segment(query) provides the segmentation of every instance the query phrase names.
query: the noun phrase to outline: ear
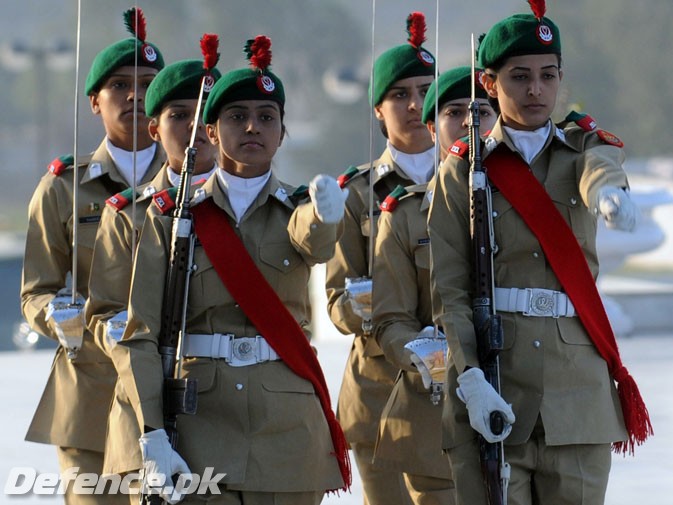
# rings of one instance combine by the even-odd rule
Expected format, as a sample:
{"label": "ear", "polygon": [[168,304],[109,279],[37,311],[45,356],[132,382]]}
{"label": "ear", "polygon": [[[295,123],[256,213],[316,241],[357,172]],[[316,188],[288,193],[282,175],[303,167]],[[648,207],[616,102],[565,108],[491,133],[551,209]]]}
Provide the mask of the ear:
{"label": "ear", "polygon": [[156,142],[161,142],[161,139],[159,131],[159,122],[156,118],[152,118],[149,123],[148,126],[148,130],[151,138]]}
{"label": "ear", "polygon": [[560,82],[563,78],[563,70],[559,69],[559,80]]}
{"label": "ear", "polygon": [[216,123],[214,124],[206,124],[206,133],[208,137],[208,138],[213,145],[218,145],[219,143],[219,139],[217,133],[217,128]]}
{"label": "ear", "polygon": [[379,121],[383,121],[384,119],[384,117],[381,111],[381,105],[378,105],[374,107],[375,118],[376,117]]}
{"label": "ear", "polygon": [[97,93],[93,93],[88,97],[92,113],[96,115],[100,114],[100,106],[98,100],[98,95]]}
{"label": "ear", "polygon": [[286,128],[284,124],[283,124],[278,146],[280,147],[282,145],[286,132]]}
{"label": "ear", "polygon": [[483,84],[486,91],[490,98],[497,98],[498,91],[497,88],[497,75],[489,73],[484,73]]}
{"label": "ear", "polygon": [[433,143],[437,142],[436,141],[436,130],[434,121],[428,121],[426,125],[429,132],[430,132]]}

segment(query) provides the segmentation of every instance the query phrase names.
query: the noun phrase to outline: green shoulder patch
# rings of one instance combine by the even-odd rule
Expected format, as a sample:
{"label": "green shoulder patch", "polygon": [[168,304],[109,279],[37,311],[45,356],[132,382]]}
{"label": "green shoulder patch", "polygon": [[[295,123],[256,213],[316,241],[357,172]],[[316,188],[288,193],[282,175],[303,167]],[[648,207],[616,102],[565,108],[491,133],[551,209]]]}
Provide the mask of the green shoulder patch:
{"label": "green shoulder patch", "polygon": [[342,190],[348,182],[359,173],[359,169],[356,167],[351,165],[346,171],[337,177],[337,181]]}
{"label": "green shoulder patch", "polygon": [[401,185],[397,185],[395,189],[388,195],[380,205],[380,210],[388,212],[393,212],[397,206],[401,198],[409,192]]}
{"label": "green shoulder patch", "polygon": [[162,215],[165,215],[177,206],[175,200],[177,193],[177,187],[172,187],[163,190],[152,195],[154,205],[158,208]]}
{"label": "green shoulder patch", "polygon": [[455,141],[455,142],[449,150],[450,153],[456,156],[463,158],[469,153],[469,148],[468,137],[464,137]]}
{"label": "green shoulder patch", "polygon": [[49,164],[48,168],[48,172],[56,176],[60,175],[70,166],[74,165],[74,157],[72,154],[68,154],[56,158]]}
{"label": "green shoulder patch", "polygon": [[596,121],[590,116],[588,114],[572,111],[565,117],[564,123],[569,123],[573,122],[579,126],[583,130],[587,132],[592,131],[596,129],[597,125]]}
{"label": "green shoulder patch", "polygon": [[129,188],[110,197],[106,200],[106,204],[114,208],[119,211],[126,207],[132,199],[133,195],[133,188],[129,186]]}

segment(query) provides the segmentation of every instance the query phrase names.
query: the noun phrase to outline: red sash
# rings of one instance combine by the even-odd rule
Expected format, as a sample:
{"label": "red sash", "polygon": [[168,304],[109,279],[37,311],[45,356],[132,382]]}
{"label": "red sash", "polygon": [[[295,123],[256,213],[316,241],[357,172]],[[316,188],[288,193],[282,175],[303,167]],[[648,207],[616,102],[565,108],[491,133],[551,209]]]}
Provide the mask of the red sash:
{"label": "red sash", "polygon": [[567,222],[557,209],[543,186],[536,178],[522,158],[501,144],[485,160],[488,177],[515,209],[537,238],[552,269],[572,302],[581,321],[599,353],[607,363],[610,373],[617,384],[620,401],[628,434],[628,440],[614,443],[613,450],[623,453],[633,453],[635,446],[643,443],[653,432],[648,412],[635,381],[621,362],[618,347],[609,321],[584,254]]}
{"label": "red sash", "polygon": [[209,198],[191,209],[194,219],[195,230],[207,256],[227,289],[259,331],[265,338],[287,366],[297,375],[311,382],[319,399],[330,430],[335,453],[344,482],[344,491],[352,484],[347,442],[331,407],[329,392],[321,367],[302,329],[258,269],[229,222],[226,213]]}

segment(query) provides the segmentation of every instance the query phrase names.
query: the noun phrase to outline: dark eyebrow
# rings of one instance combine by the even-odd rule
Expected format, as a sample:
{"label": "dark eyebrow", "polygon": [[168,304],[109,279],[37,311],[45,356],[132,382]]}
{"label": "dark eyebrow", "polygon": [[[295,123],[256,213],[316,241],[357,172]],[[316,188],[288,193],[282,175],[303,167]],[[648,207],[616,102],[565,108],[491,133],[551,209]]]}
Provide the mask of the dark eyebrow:
{"label": "dark eyebrow", "polygon": [[[531,68],[527,67],[519,66],[515,67],[513,67],[508,71],[531,71]],[[541,70],[552,69],[557,69],[558,71],[558,65],[552,64],[542,67],[541,66]]]}

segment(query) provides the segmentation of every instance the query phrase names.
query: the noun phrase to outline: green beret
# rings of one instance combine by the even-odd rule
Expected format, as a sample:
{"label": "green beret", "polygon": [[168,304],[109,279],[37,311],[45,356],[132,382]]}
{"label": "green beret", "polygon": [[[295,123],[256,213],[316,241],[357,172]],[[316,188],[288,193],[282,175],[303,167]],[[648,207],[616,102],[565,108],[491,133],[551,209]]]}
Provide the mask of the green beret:
{"label": "green beret", "polygon": [[547,17],[536,18],[533,14],[515,14],[495,24],[481,40],[478,50],[479,63],[483,68],[488,68],[508,57],[532,54],[561,54],[561,42],[559,28]]}
{"label": "green beret", "polygon": [[[157,74],[148,87],[145,98],[145,111],[147,116],[155,116],[161,113],[162,108],[168,101],[182,99],[198,99],[201,86],[201,82],[205,73],[204,64],[202,60],[193,59],[176,62],[165,67]],[[208,93],[212,90],[215,83],[221,76],[220,71],[213,67],[204,85],[204,92]]]}
{"label": "green beret", "polygon": [[[431,85],[426,94],[423,107],[422,121],[427,124],[428,120],[434,120],[436,102],[440,109],[444,103],[452,100],[464,98],[471,98],[471,66],[460,66],[447,71],[441,74]],[[488,96],[481,82],[481,76],[484,74],[482,69],[477,68],[475,71],[475,97],[487,99]],[[436,99],[437,88],[439,88],[439,97]]]}
{"label": "green beret", "polygon": [[405,78],[421,76],[435,76],[435,57],[421,46],[425,39],[426,26],[424,13],[419,12],[412,12],[407,18],[407,26],[408,40],[407,44],[396,46],[386,51],[377,58],[373,67],[373,81],[369,87],[370,104],[374,106],[379,105],[383,100],[385,94],[395,82]]}
{"label": "green beret", "polygon": [[406,78],[420,76],[435,76],[435,60],[432,54],[423,49],[417,49],[408,44],[404,44],[388,50],[376,59],[374,66],[374,86],[370,86],[371,105],[378,105],[382,102],[385,94],[395,82]]}
{"label": "green beret", "polygon": [[204,107],[203,116],[204,123],[209,124],[215,123],[218,117],[220,109],[226,104],[234,101],[245,100],[271,100],[279,103],[282,112],[284,107],[285,99],[284,89],[281,80],[274,74],[268,70],[261,74],[257,71],[249,68],[242,68],[225,73],[217,82],[210,93]]}
{"label": "green beret", "polygon": [[164,62],[162,54],[154,44],[141,42],[137,38],[132,37],[113,44],[104,49],[96,55],[86,79],[85,88],[85,93],[87,96],[98,90],[105,80],[116,69],[123,66],[131,66],[135,65],[137,48],[137,58],[138,66],[155,68],[161,70],[164,66]]}

